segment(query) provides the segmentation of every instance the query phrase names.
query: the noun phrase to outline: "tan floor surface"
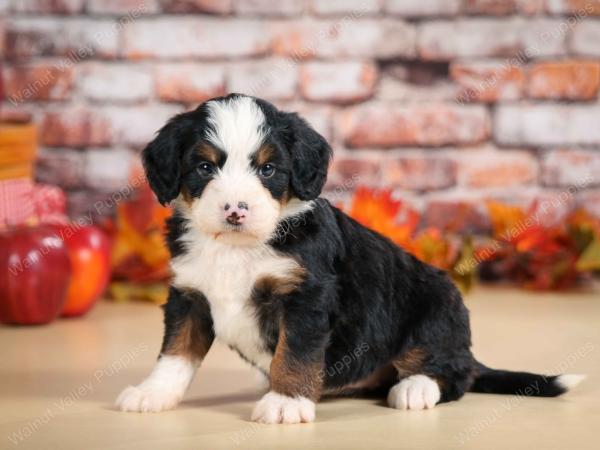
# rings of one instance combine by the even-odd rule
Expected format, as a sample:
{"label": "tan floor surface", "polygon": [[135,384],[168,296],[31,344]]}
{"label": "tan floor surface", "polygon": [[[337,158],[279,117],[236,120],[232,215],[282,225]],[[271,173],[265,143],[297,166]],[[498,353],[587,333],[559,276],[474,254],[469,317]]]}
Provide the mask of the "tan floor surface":
{"label": "tan floor surface", "polygon": [[143,304],[101,304],[84,319],[59,321],[48,326],[30,328],[0,327],[0,449],[216,449],[229,448],[284,449],[385,449],[600,449],[600,294],[532,294],[502,289],[479,289],[467,298],[473,326],[474,353],[484,362],[495,367],[551,372],[588,373],[588,379],[574,391],[559,399],[541,399],[473,394],[468,394],[459,402],[441,405],[430,411],[406,412],[393,410],[374,400],[354,399],[329,399],[318,406],[316,423],[297,425],[257,425],[248,421],[253,402],[261,396],[255,373],[232,352],[220,345],[214,347],[199,372],[183,404],[176,410],[157,414],[116,413],[111,405],[120,390],[128,384],[138,382],[151,370],[161,341],[162,325],[160,308]]}

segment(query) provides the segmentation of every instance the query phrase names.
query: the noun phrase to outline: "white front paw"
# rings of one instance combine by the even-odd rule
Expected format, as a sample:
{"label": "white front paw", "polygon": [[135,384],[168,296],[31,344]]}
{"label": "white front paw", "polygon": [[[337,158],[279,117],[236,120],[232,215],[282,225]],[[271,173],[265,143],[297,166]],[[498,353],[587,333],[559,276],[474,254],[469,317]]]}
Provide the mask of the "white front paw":
{"label": "white front paw", "polygon": [[390,407],[404,410],[408,409],[413,410],[431,409],[439,402],[441,395],[438,383],[434,380],[424,375],[412,375],[402,380],[391,388],[388,395],[388,403]]}
{"label": "white front paw", "polygon": [[158,412],[174,408],[181,400],[183,396],[183,392],[176,390],[161,387],[154,385],[146,385],[143,383],[137,386],[130,386],[123,390],[116,401],[116,405],[121,411],[130,412]]}
{"label": "white front paw", "polygon": [[252,420],[258,422],[268,424],[284,423],[289,424],[304,422],[306,423],[315,421],[315,403],[304,397],[293,398],[271,391],[263,396],[261,400],[256,404],[252,414]]}

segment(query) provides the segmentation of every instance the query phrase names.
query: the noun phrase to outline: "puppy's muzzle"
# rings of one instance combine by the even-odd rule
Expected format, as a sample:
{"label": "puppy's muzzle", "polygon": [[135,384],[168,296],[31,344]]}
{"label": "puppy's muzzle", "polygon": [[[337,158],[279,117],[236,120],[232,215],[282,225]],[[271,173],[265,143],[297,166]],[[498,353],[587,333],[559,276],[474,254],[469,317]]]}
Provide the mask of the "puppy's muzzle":
{"label": "puppy's muzzle", "polygon": [[247,202],[241,201],[236,204],[238,205],[233,205],[226,203],[223,208],[226,222],[232,225],[242,225],[244,222],[248,213],[249,208]]}

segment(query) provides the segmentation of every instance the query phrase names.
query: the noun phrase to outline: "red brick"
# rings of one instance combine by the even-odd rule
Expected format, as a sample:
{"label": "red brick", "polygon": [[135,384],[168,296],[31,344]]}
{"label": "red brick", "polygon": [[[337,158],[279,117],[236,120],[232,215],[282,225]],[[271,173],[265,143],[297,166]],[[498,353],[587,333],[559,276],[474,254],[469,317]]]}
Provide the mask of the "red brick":
{"label": "red brick", "polygon": [[339,123],[341,134],[345,142],[351,147],[379,147],[386,148],[400,146],[439,146],[457,144],[473,144],[481,142],[488,138],[490,130],[489,117],[485,108],[478,106],[460,106],[444,104],[418,104],[407,106],[392,104],[376,103],[357,107],[344,112]]}
{"label": "red brick", "polygon": [[468,232],[475,233],[488,231],[490,228],[489,218],[486,211],[484,201],[464,193],[444,194],[431,195],[426,200],[426,205],[423,218],[423,225],[444,230],[449,229],[460,232]]}
{"label": "red brick", "polygon": [[58,17],[18,17],[10,20],[7,24],[6,41],[5,48],[7,56],[11,58],[26,58],[34,56],[54,55],[65,56],[63,64],[74,64],[91,57],[111,58],[117,56],[118,46],[119,29],[114,21]]}
{"label": "red brick", "polygon": [[509,61],[488,61],[486,62],[460,62],[452,63],[450,67],[450,77],[461,87],[456,99],[461,103],[476,102],[494,102],[500,100],[511,100],[521,98],[525,82],[525,78],[522,69],[518,66],[511,65]]}
{"label": "red brick", "polygon": [[3,17],[0,16],[0,57],[3,61],[6,51],[5,52],[6,41],[6,30],[7,26],[6,22]]}
{"label": "red brick", "polygon": [[376,66],[369,62],[314,62],[304,64],[300,72],[300,89],[303,97],[308,100],[315,101],[325,101],[335,103],[351,103],[360,101],[370,98],[373,94],[378,75]]}
{"label": "red brick", "polygon": [[454,15],[459,12],[461,4],[461,0],[429,0],[425,1],[421,0],[386,0],[384,8],[388,13],[411,17],[437,16],[448,15]]}
{"label": "red brick", "polygon": [[4,71],[4,84],[5,94],[11,103],[16,104],[23,102],[41,100],[63,100],[69,98],[73,87],[73,70],[71,67],[62,69],[55,65],[47,63],[42,63],[33,65],[22,65],[7,67]]}
{"label": "red brick", "polygon": [[71,189],[81,187],[84,179],[84,152],[77,150],[52,148],[54,149],[40,149],[36,166],[36,180],[43,183],[49,183],[61,186],[62,188]]}
{"label": "red brick", "polygon": [[573,30],[570,42],[570,49],[572,53],[582,56],[596,57],[596,58],[600,57],[600,47],[597,42],[600,42],[600,21],[596,20],[588,20],[586,21],[582,21],[575,26]]}
{"label": "red brick", "polygon": [[[90,217],[93,222],[98,222],[113,214],[116,206],[110,193],[94,191],[90,189],[69,190],[67,198],[67,211],[70,218],[75,221],[79,219],[88,221]],[[103,206],[96,208],[96,204],[100,204]]]}
{"label": "red brick", "polygon": [[78,75],[78,83],[80,87],[80,92],[86,99],[99,102],[126,102],[143,101],[147,100],[152,96],[154,91],[153,78],[148,68],[138,66],[129,64],[110,64],[94,62],[82,65]]}
{"label": "red brick", "polygon": [[441,156],[426,156],[422,154],[405,155],[403,151],[402,153],[388,158],[382,163],[383,179],[384,185],[407,190],[425,191],[449,188],[456,184],[456,164],[449,158]]}
{"label": "red brick", "polygon": [[416,31],[414,27],[403,22],[386,19],[379,20],[363,19],[352,19],[349,15],[336,21],[310,21],[280,22],[273,25],[273,49],[276,54],[287,56],[297,60],[313,57],[327,58],[340,57],[359,57],[378,58],[413,57],[415,52]]}
{"label": "red brick", "polygon": [[547,0],[547,11],[552,14],[565,15],[572,14],[576,17],[596,16],[600,15],[600,0]]}
{"label": "red brick", "polygon": [[298,65],[287,59],[268,59],[266,60],[259,60],[233,63],[228,67],[227,84],[229,92],[237,92],[269,99],[278,99],[289,100],[295,97],[297,91],[298,79]]}
{"label": "red brick", "polygon": [[172,63],[159,65],[156,70],[156,91],[159,98],[164,101],[190,103],[200,103],[213,97],[225,94],[225,74],[222,67],[203,64],[191,63]]}
{"label": "red brick", "polygon": [[282,16],[289,17],[299,15],[304,10],[304,5],[302,0],[281,0],[277,1],[267,0],[237,0],[234,5],[234,10],[237,14],[246,15],[271,16]]}
{"label": "red brick", "polygon": [[356,17],[364,16],[378,13],[381,9],[381,0],[312,0],[311,3],[310,8],[313,13],[323,16],[344,15],[350,15]]}
{"label": "red brick", "polygon": [[95,14],[102,14],[117,15],[126,17],[137,18],[142,15],[156,13],[160,11],[159,0],[89,0],[87,4],[87,12]]}
{"label": "red brick", "polygon": [[20,104],[16,106],[9,102],[5,102],[0,109],[0,122],[17,123],[28,123],[34,120],[34,109],[31,104]]}
{"label": "red brick", "polygon": [[424,22],[419,29],[417,49],[420,57],[426,60],[450,60],[455,58],[480,57],[510,57],[518,64],[522,64],[527,58],[545,56],[560,56],[566,54],[566,39],[569,29],[567,23],[558,20],[540,19],[524,20],[520,17],[491,19],[487,18],[474,18],[455,21],[434,21]]}
{"label": "red brick", "polygon": [[19,0],[10,2],[12,11],[20,13],[45,13],[68,14],[76,14],[82,12],[84,3],[85,0]]}
{"label": "red brick", "polygon": [[558,149],[547,152],[542,159],[542,180],[544,185],[552,187],[564,187],[582,185],[586,187],[596,186],[600,186],[600,153],[598,149],[594,150],[566,149]]}
{"label": "red brick", "polygon": [[502,15],[506,15],[514,13],[517,11],[517,6],[518,0],[465,0],[463,7],[464,12],[468,14]]}
{"label": "red brick", "polygon": [[201,13],[224,14],[228,14],[232,12],[232,0],[163,0],[163,8],[165,12],[174,13]]}
{"label": "red brick", "polygon": [[544,99],[592,100],[597,97],[600,84],[600,63],[595,61],[570,60],[568,61],[542,62],[534,64],[528,71],[527,90],[529,96],[533,98]]}
{"label": "red brick", "polygon": [[382,155],[375,151],[355,152],[351,154],[338,152],[336,150],[329,172],[329,177],[330,187],[335,187],[344,186],[347,188],[355,187],[358,185],[379,185],[381,181],[381,167]]}
{"label": "red brick", "polygon": [[459,152],[456,158],[458,166],[458,178],[461,185],[471,188],[505,188],[532,184],[537,181],[538,173],[538,164],[536,158],[527,152],[515,150],[506,150],[496,151],[489,149],[479,149],[475,150],[465,150],[463,154]]}
{"label": "red brick", "polygon": [[435,81],[431,84],[417,84],[392,76],[384,74],[380,78],[376,92],[376,98],[382,101],[400,101],[413,103],[416,102],[434,102],[455,101],[458,97],[456,85],[445,78]]}
{"label": "red brick", "polygon": [[494,133],[495,141],[503,145],[512,146],[546,146],[569,145],[595,145],[600,144],[600,128],[597,123],[597,119],[600,115],[600,105],[562,104],[541,104],[537,105],[500,105],[496,107],[494,122]]}
{"label": "red brick", "polygon": [[516,0],[517,8],[519,13],[526,15],[537,15],[545,12],[546,0]]}
{"label": "red brick", "polygon": [[99,146],[110,145],[112,138],[110,128],[110,124],[104,117],[92,110],[77,106],[54,110],[46,110],[43,114],[39,133],[41,144],[50,147],[76,147]]}
{"label": "red brick", "polygon": [[193,57],[214,58],[253,56],[264,54],[270,46],[270,38],[269,33],[265,32],[264,25],[258,21],[232,19],[226,20],[203,17],[162,17],[155,20],[137,20],[128,25],[123,31],[123,50],[126,57],[134,59],[147,58],[189,58]]}

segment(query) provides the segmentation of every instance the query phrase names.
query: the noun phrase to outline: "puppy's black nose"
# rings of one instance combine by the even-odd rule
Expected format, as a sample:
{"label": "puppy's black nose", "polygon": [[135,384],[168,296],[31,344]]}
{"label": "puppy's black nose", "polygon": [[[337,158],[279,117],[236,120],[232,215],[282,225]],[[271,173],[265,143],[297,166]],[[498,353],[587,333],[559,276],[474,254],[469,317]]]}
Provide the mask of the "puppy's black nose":
{"label": "puppy's black nose", "polygon": [[235,211],[230,214],[230,215],[226,217],[226,220],[229,224],[234,225],[239,225],[242,223],[244,216],[239,216]]}

